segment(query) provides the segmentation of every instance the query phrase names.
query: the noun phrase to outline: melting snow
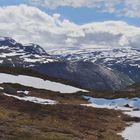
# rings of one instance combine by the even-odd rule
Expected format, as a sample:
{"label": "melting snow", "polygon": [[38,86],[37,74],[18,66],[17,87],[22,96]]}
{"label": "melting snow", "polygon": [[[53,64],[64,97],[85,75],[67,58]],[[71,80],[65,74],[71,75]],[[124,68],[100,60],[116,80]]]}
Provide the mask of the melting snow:
{"label": "melting snow", "polygon": [[1,87],[0,86],[0,90],[3,90],[5,88]]}
{"label": "melting snow", "polygon": [[17,91],[17,93],[22,93],[26,95],[30,94],[29,93],[29,91]]}
{"label": "melting snow", "polygon": [[[101,98],[94,98],[86,96],[83,97],[86,99],[88,99],[91,104],[86,104],[86,106],[90,106],[98,108],[105,108],[112,109],[123,110],[125,115],[126,114],[129,115],[133,117],[140,117],[140,98],[127,99],[127,98],[112,99],[112,100]],[[140,123],[132,123],[130,126],[126,127],[124,131],[123,132],[118,135],[120,135],[127,140],[140,140],[140,132],[139,134],[140,127]],[[125,105],[128,105],[132,107],[133,108],[127,107],[125,107]],[[134,111],[135,108],[139,109],[136,111]]]}
{"label": "melting snow", "polygon": [[87,91],[82,89],[67,85],[56,82],[53,82],[48,80],[44,80],[40,78],[28,76],[22,75],[17,75],[19,76],[15,75],[2,73],[0,73],[0,81],[1,85],[3,83],[17,83],[22,85],[27,86],[33,87],[39,89],[43,89],[52,91],[56,92],[65,93],[74,93],[80,91],[85,92],[89,92]]}
{"label": "melting snow", "polygon": [[126,139],[124,140],[140,140],[140,123],[133,123],[132,125],[128,127],[123,131],[121,135]]}
{"label": "melting snow", "polygon": [[30,96],[21,97],[17,96],[4,93],[3,92],[4,95],[15,98],[21,100],[28,101],[39,104],[48,105],[48,104],[52,105],[58,103],[56,101],[48,99],[44,99]]}

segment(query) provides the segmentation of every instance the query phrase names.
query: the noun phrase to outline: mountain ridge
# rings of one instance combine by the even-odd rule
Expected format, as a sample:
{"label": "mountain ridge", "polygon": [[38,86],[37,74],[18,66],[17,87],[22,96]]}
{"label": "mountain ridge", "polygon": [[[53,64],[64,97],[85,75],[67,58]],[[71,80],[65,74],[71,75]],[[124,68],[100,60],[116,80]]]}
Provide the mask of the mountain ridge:
{"label": "mountain ridge", "polygon": [[28,45],[23,45],[8,37],[1,37],[0,40],[0,66],[7,66],[14,67],[29,68],[35,70],[36,70],[41,73],[46,74],[52,77],[59,78],[72,81],[77,84],[83,88],[93,90],[118,90],[127,86],[133,83],[133,79],[132,81],[128,76],[123,73],[118,71],[118,70],[114,71],[113,69],[108,69],[108,68],[96,63],[80,60],[75,61],[59,58],[54,55],[49,55],[43,48],[38,45],[31,43]]}

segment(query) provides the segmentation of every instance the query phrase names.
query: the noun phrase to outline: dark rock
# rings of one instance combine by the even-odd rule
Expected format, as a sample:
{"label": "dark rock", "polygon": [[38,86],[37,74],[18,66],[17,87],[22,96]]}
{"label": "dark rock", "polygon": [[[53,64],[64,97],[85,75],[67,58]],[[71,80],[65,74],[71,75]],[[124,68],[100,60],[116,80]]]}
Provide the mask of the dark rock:
{"label": "dark rock", "polygon": [[133,111],[140,111],[140,109],[138,108],[134,108]]}
{"label": "dark rock", "polygon": [[130,108],[132,107],[128,104],[124,105],[124,107]]}
{"label": "dark rock", "polygon": [[17,90],[16,89],[11,87],[11,86],[6,85],[5,87],[4,85],[4,90],[3,91],[8,94],[12,94],[13,95],[17,93]]}

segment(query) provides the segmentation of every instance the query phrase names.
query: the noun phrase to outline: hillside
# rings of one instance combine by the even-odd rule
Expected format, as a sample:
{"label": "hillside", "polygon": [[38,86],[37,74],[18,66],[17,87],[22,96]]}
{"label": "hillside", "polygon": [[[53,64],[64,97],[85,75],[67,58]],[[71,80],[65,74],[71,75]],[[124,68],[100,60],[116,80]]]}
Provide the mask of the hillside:
{"label": "hillside", "polygon": [[[0,87],[0,116],[1,128],[0,139],[7,140],[5,139],[16,140],[31,140],[35,139],[46,140],[46,139],[51,140],[79,140],[84,139],[89,140],[93,139],[94,140],[105,140],[107,139],[122,140],[121,136],[116,134],[125,128],[126,122],[131,121],[136,119],[134,118],[130,118],[122,113],[121,111],[117,111],[105,109],[100,109],[89,107],[83,106],[80,104],[88,104],[88,101],[81,96],[81,94],[86,95],[88,92],[75,93],[71,94],[67,93],[62,93],[44,89],[39,89],[28,86],[24,86],[20,84],[6,83],[1,83]],[[17,75],[21,73],[11,72],[15,74],[13,75]],[[122,117],[116,117],[120,115]],[[29,76],[29,69],[28,74]],[[26,81],[26,79],[23,80]]]}

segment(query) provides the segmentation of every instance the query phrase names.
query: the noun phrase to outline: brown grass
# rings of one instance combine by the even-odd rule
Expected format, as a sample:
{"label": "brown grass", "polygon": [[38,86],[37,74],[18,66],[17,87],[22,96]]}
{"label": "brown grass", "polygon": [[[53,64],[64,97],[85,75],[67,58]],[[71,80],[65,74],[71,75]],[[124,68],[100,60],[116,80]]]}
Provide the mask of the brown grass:
{"label": "brown grass", "polygon": [[121,140],[122,138],[116,134],[124,128],[125,124],[124,116],[121,112],[112,110],[102,109],[98,109],[90,107],[86,107],[77,105],[52,105],[54,106],[49,105],[45,106],[46,105],[40,105],[28,102],[20,101],[13,98],[7,97],[3,95],[0,95],[0,113],[1,111],[0,118],[0,132],[2,132],[2,137],[9,138],[15,140],[36,140],[34,139],[45,140],[49,139],[56,140],[79,140],[83,139],[90,140],[108,140],[114,138],[113,140]]}

